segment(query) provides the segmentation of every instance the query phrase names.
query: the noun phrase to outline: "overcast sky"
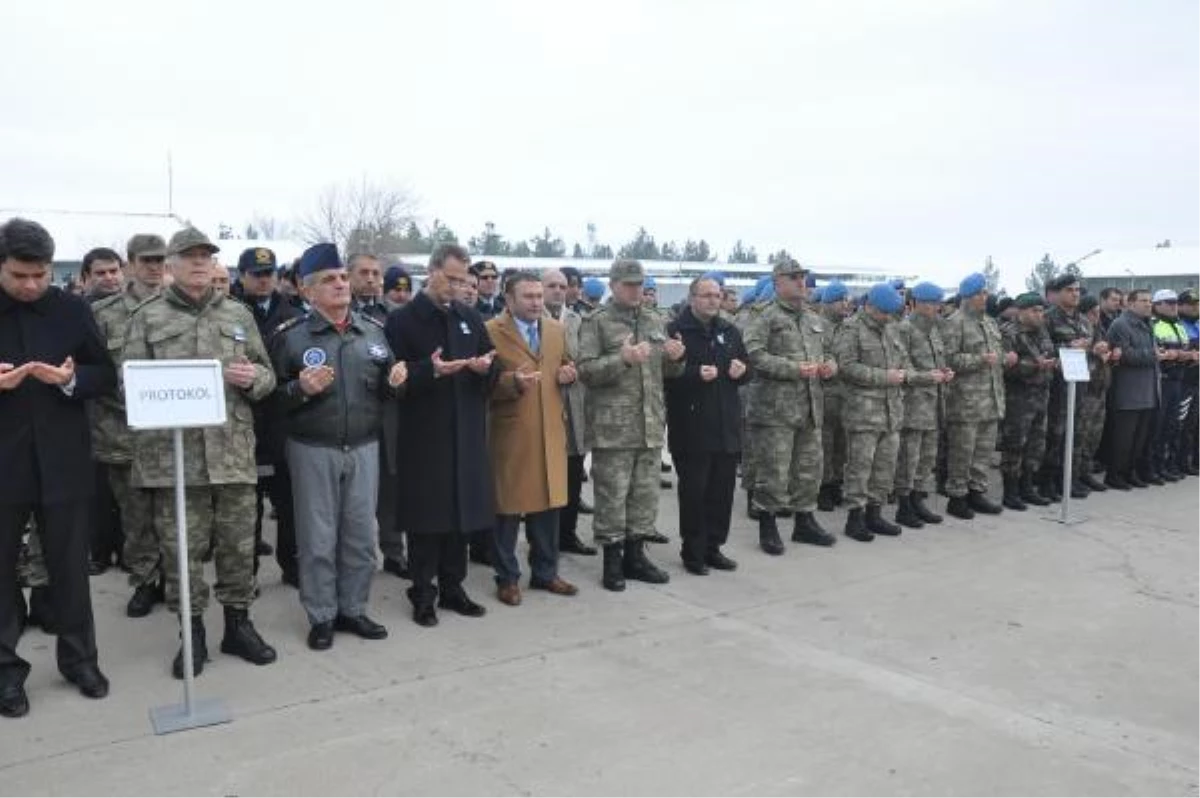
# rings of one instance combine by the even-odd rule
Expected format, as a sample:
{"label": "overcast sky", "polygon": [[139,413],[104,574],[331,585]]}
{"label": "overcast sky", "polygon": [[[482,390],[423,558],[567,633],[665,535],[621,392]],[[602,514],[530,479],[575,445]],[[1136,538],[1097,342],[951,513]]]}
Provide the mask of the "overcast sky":
{"label": "overcast sky", "polygon": [[1200,236],[1200,23],[1195,0],[784,2],[353,2],[25,3],[6,5],[0,126],[0,207],[165,210],[167,149],[174,151],[176,210],[215,233],[217,222],[243,223],[254,211],[294,218],[326,184],[363,175],[406,183],[420,198],[423,218],[441,217],[465,240],[491,219],[506,237],[526,238],[547,225],[569,243],[585,240],[588,220],[614,248],[643,225],[660,240],[704,237],[723,255],[738,237],[765,253],[783,247],[810,263],[890,262],[964,274],[994,254],[1010,286],[1046,250],[1065,262],[1092,249],[1149,246],[1164,238],[1194,244]]}

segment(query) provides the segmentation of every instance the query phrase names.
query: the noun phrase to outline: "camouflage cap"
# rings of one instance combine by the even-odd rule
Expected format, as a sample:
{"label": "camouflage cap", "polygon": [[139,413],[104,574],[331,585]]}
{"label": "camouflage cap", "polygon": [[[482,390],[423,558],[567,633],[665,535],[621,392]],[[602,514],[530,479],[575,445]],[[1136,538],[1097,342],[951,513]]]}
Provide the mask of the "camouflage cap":
{"label": "camouflage cap", "polygon": [[800,274],[802,275],[807,273],[798,261],[792,258],[782,258],[774,264],[772,271],[773,276],[788,276]]}
{"label": "camouflage cap", "polygon": [[161,236],[153,234],[136,234],[129,239],[126,248],[128,257],[132,259],[139,256],[152,257],[165,257],[167,253],[167,243]]}
{"label": "camouflage cap", "polygon": [[639,261],[630,259],[621,259],[614,262],[610,269],[610,281],[625,283],[635,283],[640,284],[645,282],[645,274],[643,266]]}
{"label": "camouflage cap", "polygon": [[212,243],[208,237],[201,231],[193,227],[186,227],[173,234],[167,248],[167,254],[174,256],[194,248],[206,248],[210,254],[219,252],[219,247]]}

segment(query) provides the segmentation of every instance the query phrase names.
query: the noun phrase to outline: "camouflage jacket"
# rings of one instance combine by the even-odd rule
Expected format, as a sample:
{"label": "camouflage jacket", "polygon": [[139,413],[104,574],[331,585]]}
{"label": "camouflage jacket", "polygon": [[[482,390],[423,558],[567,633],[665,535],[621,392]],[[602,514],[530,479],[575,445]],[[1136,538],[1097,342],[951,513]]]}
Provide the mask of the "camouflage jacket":
{"label": "camouflage jacket", "polygon": [[[842,315],[840,310],[835,312],[832,305],[823,305],[817,305],[814,312],[824,320],[826,327],[823,343],[826,352],[833,352],[837,333],[839,329],[853,318]],[[824,398],[828,399],[834,396],[841,397],[846,393],[842,377],[840,373],[831,379],[824,382],[823,387]]]}
{"label": "camouflage jacket", "polygon": [[[944,344],[941,336],[939,319],[929,319],[915,314],[896,325],[896,334],[907,351],[912,369],[925,372],[948,367]],[[904,387],[905,399],[903,429],[922,430],[933,430],[938,428],[940,419],[945,417],[945,387],[930,380],[908,381]]]}
{"label": "camouflage jacket", "polygon": [[[89,403],[94,459],[100,462],[111,464],[130,464],[133,458],[133,434],[127,426],[124,402],[119,392],[96,399]],[[131,280],[123,291],[98,301],[92,307],[97,324],[106,341],[109,354],[120,374],[127,322],[134,311],[148,296],[139,296],[135,285]]]}
{"label": "camouflage jacket", "polygon": [[[948,422],[979,423],[1001,419],[1005,410],[1005,391],[1003,375],[1004,349],[1000,333],[993,319],[985,314],[963,307],[944,320],[941,330],[949,366],[955,373],[955,378],[948,385],[946,404]],[[983,358],[988,353],[996,354],[996,363],[989,365]]]}
{"label": "camouflage jacket", "polygon": [[[227,422],[223,426],[184,430],[185,476],[187,486],[257,483],[252,404],[269,396],[276,386],[276,377],[250,310],[237,300],[212,291],[198,304],[173,286],[139,306],[131,316],[126,332],[122,360],[216,359],[227,365],[236,358],[244,356],[255,366],[256,375],[253,384],[246,390],[225,384]],[[134,436],[132,484],[141,487],[160,488],[174,486],[172,432],[167,430],[137,432]]]}
{"label": "camouflage jacket", "polygon": [[802,378],[798,370],[801,363],[834,363],[832,355],[827,353],[824,346],[827,323],[817,315],[791,307],[778,300],[773,300],[746,326],[744,341],[748,355],[755,370],[754,390],[747,398],[747,418],[750,423],[763,426],[811,427],[820,428],[823,420],[823,386],[820,377]]}
{"label": "camouflage jacket", "polygon": [[[673,363],[666,356],[661,344],[666,342],[665,327],[662,315],[650,309],[622,307],[610,302],[584,318],[579,331],[578,374],[587,389],[585,439],[586,446],[594,448],[661,448],[664,442],[665,414],[663,376],[679,376],[683,372],[685,358]],[[633,343],[650,342],[653,346],[653,354],[645,364],[627,365],[621,356],[621,350],[627,336],[632,336]]]}
{"label": "camouflage jacket", "polygon": [[906,371],[906,381],[933,383],[928,374],[912,372],[911,362],[894,322],[881,322],[866,312],[861,312],[840,326],[834,342],[834,351],[839,367],[839,373],[846,388],[843,397],[842,425],[850,431],[898,431],[902,428],[904,409],[904,384],[889,384],[886,372],[895,369]]}
{"label": "camouflage jacket", "polygon": [[1043,324],[1034,329],[1026,329],[1015,319],[1002,325],[1001,331],[1005,352],[1015,352],[1018,357],[1016,364],[1005,372],[1005,378],[1010,389],[1047,390],[1053,378],[1054,372],[1039,367],[1037,358],[1053,359],[1057,357],[1056,351],[1046,328]]}

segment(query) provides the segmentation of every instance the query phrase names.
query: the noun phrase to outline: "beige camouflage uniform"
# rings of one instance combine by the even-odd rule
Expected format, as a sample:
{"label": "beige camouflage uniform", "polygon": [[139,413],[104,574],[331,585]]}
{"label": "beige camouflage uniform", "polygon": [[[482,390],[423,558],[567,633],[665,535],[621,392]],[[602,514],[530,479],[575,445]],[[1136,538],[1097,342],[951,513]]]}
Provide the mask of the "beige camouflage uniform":
{"label": "beige camouflage uniform", "polygon": [[[939,424],[944,417],[944,392],[942,386],[930,380],[917,383],[910,382],[904,386],[904,415],[894,481],[896,496],[905,496],[914,491],[925,495],[932,490],[938,450]],[[926,372],[947,368],[946,355],[938,318],[928,319],[915,313],[896,327],[896,334],[908,353],[911,367],[917,371]]]}
{"label": "beige camouflage uniform", "polygon": [[[974,311],[965,305],[943,322],[941,330],[949,366],[957,374],[947,388],[947,495],[953,498],[965,496],[968,492],[986,493],[988,486],[988,466],[996,445],[999,421],[1005,414],[1005,389],[1003,375],[1004,349],[997,324],[986,313]],[[988,352],[996,354],[996,363],[990,365],[983,359]]]}

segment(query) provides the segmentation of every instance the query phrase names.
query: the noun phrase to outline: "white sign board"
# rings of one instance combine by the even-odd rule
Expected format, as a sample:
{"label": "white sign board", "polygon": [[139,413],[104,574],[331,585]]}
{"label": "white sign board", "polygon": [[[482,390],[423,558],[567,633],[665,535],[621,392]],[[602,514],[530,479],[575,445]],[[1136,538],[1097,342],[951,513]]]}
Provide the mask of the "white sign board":
{"label": "white sign board", "polygon": [[1058,352],[1064,380],[1068,382],[1089,382],[1090,378],[1087,359],[1087,351],[1078,349],[1060,348]]}
{"label": "white sign board", "polygon": [[223,425],[226,421],[226,410],[222,364],[217,360],[156,360],[152,361],[128,361],[123,364],[123,373],[127,422],[132,429],[144,430],[207,427]]}

